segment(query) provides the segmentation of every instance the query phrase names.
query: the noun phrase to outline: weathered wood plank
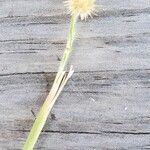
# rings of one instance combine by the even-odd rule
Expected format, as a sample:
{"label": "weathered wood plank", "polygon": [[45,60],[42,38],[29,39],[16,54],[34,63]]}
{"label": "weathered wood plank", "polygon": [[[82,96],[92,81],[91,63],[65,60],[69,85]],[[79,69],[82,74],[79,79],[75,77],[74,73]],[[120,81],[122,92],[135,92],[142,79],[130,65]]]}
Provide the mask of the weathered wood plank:
{"label": "weathered wood plank", "polygon": [[[119,1],[98,1],[98,4],[103,4],[105,11],[99,13],[99,17],[96,17],[88,23],[79,22],[78,29],[79,34],[77,36],[79,40],[76,42],[75,51],[71,61],[74,66],[76,71],[86,71],[109,70],[138,69],[148,69],[150,61],[149,59],[150,37],[149,39],[150,31],[149,27],[150,25],[150,5],[149,0],[136,0],[138,1],[129,0],[125,2]],[[69,18],[66,14],[65,9],[62,5],[62,1],[53,2],[53,1],[27,1],[24,0],[20,1],[1,1],[2,6],[1,9],[3,15],[0,19],[0,74],[35,72],[53,72],[57,71],[58,65],[58,56],[61,57],[65,45]],[[13,9],[13,15],[9,16],[7,12]],[[34,7],[31,5],[35,2]]]}
{"label": "weathered wood plank", "polygon": [[[98,4],[101,4],[103,9],[98,15],[86,23],[79,20],[77,40],[74,47],[75,50],[72,56],[70,63],[74,65],[76,72],[64,90],[57,102],[47,123],[36,147],[37,149],[46,150],[50,149],[57,150],[75,149],[76,150],[86,149],[90,150],[111,149],[129,149],[133,150],[150,149],[150,108],[150,58],[150,0],[128,0],[124,1],[118,0],[98,0]],[[51,86],[58,67],[59,61],[66,43],[66,37],[69,24],[69,16],[67,13],[62,0],[53,1],[51,0],[0,0],[0,99],[0,149],[4,150],[13,149],[21,149],[34,120],[33,111],[36,115],[39,108],[42,104]]]}
{"label": "weathered wood plank", "polygon": [[[150,103],[149,99],[150,95],[149,89],[150,85],[150,70],[131,70],[127,71],[115,71],[84,73],[76,73],[70,81],[59,99],[52,112],[52,117],[49,117],[48,121],[44,129],[46,133],[45,133],[42,141],[44,142],[43,148],[58,149],[63,145],[65,150],[66,147],[71,148],[75,146],[78,149],[85,148],[92,149],[96,148],[99,149],[109,149],[111,145],[113,149],[120,148],[129,149],[141,149],[149,145],[149,141],[147,138],[150,134],[150,125],[149,127],[150,119]],[[0,104],[2,109],[0,109],[0,123],[2,134],[0,138],[2,142],[1,144],[3,148],[14,145],[13,148],[19,148],[22,143],[25,139],[26,135],[24,132],[28,132],[33,122],[34,118],[31,112],[31,108],[36,114],[42,102],[45,98],[54,78],[54,74],[42,74],[27,74],[0,76],[0,89],[1,93],[0,98]],[[36,146],[40,148],[41,143]],[[13,138],[15,133],[17,137]],[[55,144],[56,141],[61,144]],[[44,141],[45,137],[48,141]],[[83,144],[87,143],[87,147]],[[64,134],[59,134],[60,131]],[[11,136],[7,139],[4,139],[9,136]],[[94,142],[91,142],[92,138]],[[104,144],[108,142],[108,145]],[[81,140],[76,140],[81,138]],[[52,143],[52,145],[48,143]]]}
{"label": "weathered wood plank", "polygon": [[[105,149],[110,150],[120,150],[124,149],[131,150],[137,150],[148,149],[150,148],[149,141],[150,135],[132,135],[128,134],[124,135],[120,134],[107,134],[103,133],[94,135],[90,134],[78,133],[80,134],[70,133],[52,133],[46,132],[48,133],[43,133],[41,136],[41,141],[39,142],[39,146],[34,149],[39,150],[59,150],[57,149],[66,150],[71,150],[69,149],[78,150],[102,150],[100,149],[105,150]],[[23,142],[24,138],[28,135],[26,133],[18,132],[9,132],[9,135],[4,134],[5,139],[1,142],[0,142],[2,146],[3,150],[7,149],[16,150],[21,150],[20,146],[21,147],[24,141]],[[9,142],[6,140],[8,138]],[[17,143],[16,139],[18,139]],[[15,138],[10,138],[13,137]]]}
{"label": "weathered wood plank", "polygon": [[[51,16],[55,15],[66,14],[66,10],[64,6],[63,5],[63,1],[61,0],[54,1],[50,0],[41,0],[43,1],[35,0],[16,0],[12,1],[8,0],[1,0],[0,3],[1,7],[0,12],[0,18],[5,17],[24,16]],[[112,1],[106,0],[97,0],[97,4],[99,4],[103,10],[110,10],[133,9],[140,9],[147,8],[150,4],[149,0],[128,0],[124,1],[118,0],[110,0]]]}
{"label": "weathered wood plank", "polygon": [[[79,39],[76,43],[75,52],[72,58],[71,62],[75,67],[76,71],[85,71],[107,70],[140,69],[138,68],[149,69],[150,59],[149,60],[150,52],[149,50],[150,46],[150,20],[150,14],[142,14],[133,17],[101,18],[97,18],[97,19],[85,24],[83,23],[79,23]],[[0,65],[1,74],[12,73],[21,72],[19,73],[28,72],[55,72],[58,67],[58,56],[61,57],[62,52],[65,46],[65,38],[67,31],[67,27],[66,22],[65,24],[57,25],[48,24],[38,25],[20,26],[13,26],[13,30],[11,30],[12,27],[8,25],[7,27],[1,24],[2,32],[1,37],[2,41],[0,43],[1,50],[0,59],[1,64]],[[15,35],[17,40],[13,40]],[[21,40],[21,37],[26,38]],[[144,15],[145,19],[142,19]],[[65,30],[61,30],[62,27]]]}

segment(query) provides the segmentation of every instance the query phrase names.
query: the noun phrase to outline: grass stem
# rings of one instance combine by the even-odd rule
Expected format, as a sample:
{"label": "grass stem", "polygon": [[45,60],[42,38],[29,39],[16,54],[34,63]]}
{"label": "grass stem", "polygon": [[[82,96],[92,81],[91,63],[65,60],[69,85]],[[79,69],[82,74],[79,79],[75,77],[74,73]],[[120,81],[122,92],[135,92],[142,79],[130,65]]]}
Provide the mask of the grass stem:
{"label": "grass stem", "polygon": [[72,75],[73,74],[73,70],[71,69],[68,74],[68,76],[66,73],[67,69],[67,65],[72,48],[75,37],[75,31],[77,19],[77,17],[73,16],[72,16],[70,24],[70,27],[67,42],[66,48],[65,48],[63,56],[61,60],[60,65],[51,90],[46,99],[38,114],[30,132],[26,141],[24,145],[23,150],[33,150],[33,149],[46,122],[48,116],[54,104],[64,87],[68,80]]}

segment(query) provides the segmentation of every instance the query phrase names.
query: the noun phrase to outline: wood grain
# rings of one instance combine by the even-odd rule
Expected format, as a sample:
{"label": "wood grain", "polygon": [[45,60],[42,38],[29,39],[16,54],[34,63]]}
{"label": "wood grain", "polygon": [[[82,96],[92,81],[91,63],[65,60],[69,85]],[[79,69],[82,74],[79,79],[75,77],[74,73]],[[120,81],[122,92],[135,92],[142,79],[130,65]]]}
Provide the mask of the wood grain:
{"label": "wood grain", "polygon": [[[70,149],[77,145],[77,149],[81,149],[79,142],[82,142],[82,140],[74,144],[72,143],[74,138],[83,138],[83,143],[90,143],[89,144],[89,148],[96,145],[92,145],[98,143],[97,149],[110,148],[109,145],[103,148],[104,145],[99,141],[102,137],[104,143],[107,142],[112,143],[112,148],[116,148],[121,149],[121,147],[127,148],[131,146],[135,149],[139,146],[145,146],[149,144],[149,140],[144,141],[144,143],[133,142],[137,136],[141,141],[148,136],[149,137],[150,125],[149,127],[150,119],[150,104],[149,100],[150,94],[149,92],[150,82],[149,78],[150,74],[150,70],[130,70],[128,71],[117,71],[76,73],[69,82],[54,108],[52,112],[52,116],[49,119],[47,124],[44,129],[46,133],[44,138],[49,139],[50,143],[53,142],[53,147],[51,144],[44,142],[43,148],[50,146],[51,149],[59,149],[55,142],[55,140],[59,143],[61,148],[61,132],[64,137],[62,140],[64,145]],[[2,91],[0,98],[2,100],[0,104],[3,109],[0,110],[0,115],[1,119],[0,125],[3,132],[2,142],[3,148],[9,144],[5,137],[11,135],[9,140],[13,141],[15,148],[25,140],[25,136],[24,132],[28,133],[34,120],[34,116],[31,114],[31,108],[36,114],[40,105],[45,98],[52,83],[55,74],[48,74],[42,73],[40,74],[25,74],[1,76],[0,90]],[[88,141],[96,136],[99,140],[92,143]],[[130,138],[130,144],[125,145],[124,141],[126,138]],[[16,144],[13,140],[15,132],[19,136],[15,138]],[[57,137],[58,138],[51,142],[51,136]],[[67,136],[69,140],[65,141],[65,136]],[[113,134],[118,137],[114,138],[113,139]],[[77,135],[81,133],[81,137]],[[90,138],[86,140],[86,136]],[[12,145],[10,142],[10,149]],[[21,142],[20,139],[20,133],[21,135]],[[112,137],[111,141],[108,140]],[[82,148],[86,150],[86,147]],[[4,116],[5,113],[6,119]],[[121,138],[125,137],[125,139]]]}
{"label": "wood grain", "polygon": [[[78,22],[78,29],[77,40],[75,46],[75,51],[70,63],[74,65],[76,71],[86,71],[109,70],[139,69],[149,69],[150,55],[149,51],[150,45],[150,28],[149,30],[150,22],[150,4],[146,0],[143,7],[140,10],[138,7],[134,9],[118,9],[118,7],[114,10],[109,9],[99,13],[99,16],[87,22]],[[61,57],[66,42],[66,38],[69,22],[69,16],[64,14],[59,14],[53,15],[49,12],[49,16],[27,15],[22,16],[4,17],[0,18],[0,30],[1,28],[0,41],[1,52],[0,55],[0,73],[3,74],[15,73],[34,72],[56,72],[59,64],[58,57]],[[22,5],[17,1],[15,1],[13,7],[18,6],[24,7],[24,3],[28,2],[23,0]],[[37,1],[36,7],[41,4],[41,7],[47,7],[43,3],[43,1]],[[61,9],[61,1],[58,5]],[[49,5],[50,9],[52,9],[53,5]],[[7,2],[2,2],[5,6]],[[146,9],[144,6],[147,4]]]}
{"label": "wood grain", "polygon": [[[36,146],[36,149],[45,150],[102,150],[127,150],[125,149],[134,150],[150,149],[150,65],[150,0],[128,0],[124,1],[118,0],[98,0],[97,3],[101,5],[103,9],[98,15],[86,22],[82,22],[79,20],[77,28],[78,32],[73,54],[70,61],[74,66],[76,72],[68,83],[55,105],[41,136]],[[12,1],[8,0],[0,0],[0,99],[0,149],[5,150],[16,150],[21,149],[38,111],[50,89],[53,82],[66,41],[67,32],[69,24],[69,17],[61,0],[54,1],[50,0],[16,0]]]}

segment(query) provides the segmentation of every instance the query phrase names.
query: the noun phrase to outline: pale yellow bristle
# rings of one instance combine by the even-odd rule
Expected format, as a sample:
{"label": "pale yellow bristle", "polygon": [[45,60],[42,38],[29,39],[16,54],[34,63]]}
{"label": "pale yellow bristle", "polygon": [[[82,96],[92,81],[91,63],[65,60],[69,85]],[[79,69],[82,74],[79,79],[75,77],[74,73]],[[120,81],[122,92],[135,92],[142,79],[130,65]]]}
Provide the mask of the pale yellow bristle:
{"label": "pale yellow bristle", "polygon": [[82,19],[81,20],[85,19],[89,16],[93,16],[91,15],[95,14],[96,10],[96,6],[95,1],[97,0],[69,0],[65,1],[65,4],[69,10],[72,16],[73,15],[78,16]]}

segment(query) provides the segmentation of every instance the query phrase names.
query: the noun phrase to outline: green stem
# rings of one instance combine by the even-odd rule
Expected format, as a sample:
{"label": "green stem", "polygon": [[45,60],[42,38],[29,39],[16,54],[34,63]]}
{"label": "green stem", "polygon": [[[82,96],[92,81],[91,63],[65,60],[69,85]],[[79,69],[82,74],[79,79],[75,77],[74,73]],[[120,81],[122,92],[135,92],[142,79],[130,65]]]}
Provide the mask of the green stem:
{"label": "green stem", "polygon": [[75,26],[77,21],[77,17],[73,16],[72,16],[70,24],[70,28],[67,43],[67,45],[63,55],[62,59],[60,63],[59,69],[52,87],[51,91],[48,96],[40,110],[34,123],[26,141],[24,145],[23,150],[33,150],[34,146],[36,143],[40,134],[41,133],[46,121],[49,114],[53,106],[58,95],[56,96],[58,89],[59,91],[60,82],[59,78],[63,71],[66,71],[66,67],[69,59],[70,54],[72,50],[73,43],[75,38]]}
{"label": "green stem", "polygon": [[72,50],[73,43],[75,38],[75,32],[76,26],[75,28],[76,24],[77,18],[78,17],[72,16],[70,24],[69,35],[68,36],[67,45],[62,58],[60,64],[58,71],[59,72],[60,72],[64,70],[68,62],[70,54]]}

